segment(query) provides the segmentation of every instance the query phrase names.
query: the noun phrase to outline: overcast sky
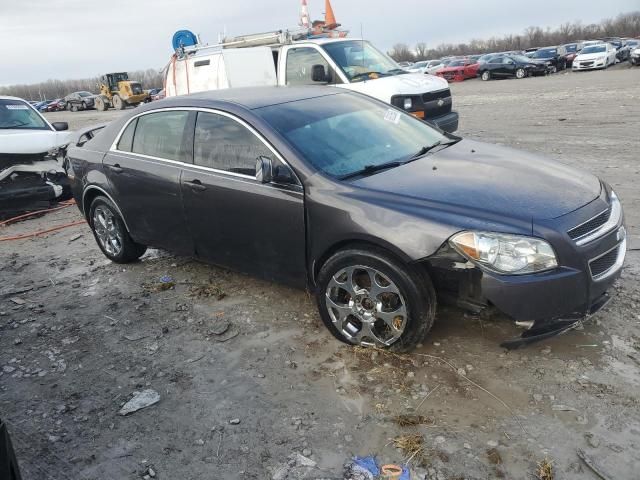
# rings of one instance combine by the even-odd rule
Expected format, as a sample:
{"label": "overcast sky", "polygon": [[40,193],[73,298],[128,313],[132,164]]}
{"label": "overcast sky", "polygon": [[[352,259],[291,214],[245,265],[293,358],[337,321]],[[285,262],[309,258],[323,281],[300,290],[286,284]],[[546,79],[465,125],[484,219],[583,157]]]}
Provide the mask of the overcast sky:
{"label": "overcast sky", "polygon": [[[111,0],[106,2],[86,0],[0,0],[0,85],[37,82],[52,78],[85,78],[108,72],[163,67],[171,55],[171,38],[174,31],[186,28],[200,34],[204,42],[214,43],[225,28],[229,35],[261,32],[297,26],[300,0]],[[459,42],[509,33],[520,33],[529,25],[555,26],[566,21],[581,20],[584,24],[638,9],[638,0],[615,0],[601,1],[579,0],[501,0],[333,0],[332,4],[338,21],[355,36],[359,36],[362,23],[365,37],[385,51],[398,42],[413,44],[421,40],[433,47],[442,42]],[[311,19],[321,18],[324,9],[324,0],[308,0]]]}

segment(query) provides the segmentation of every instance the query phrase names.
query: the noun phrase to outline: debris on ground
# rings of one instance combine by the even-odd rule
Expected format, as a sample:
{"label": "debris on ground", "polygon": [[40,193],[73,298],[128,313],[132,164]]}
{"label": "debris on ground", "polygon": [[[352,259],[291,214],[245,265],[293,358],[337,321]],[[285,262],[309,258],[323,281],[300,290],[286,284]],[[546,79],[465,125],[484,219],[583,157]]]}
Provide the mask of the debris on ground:
{"label": "debris on ground", "polygon": [[424,425],[435,425],[435,418],[419,415],[403,414],[393,417],[393,421],[398,425],[402,427]]}
{"label": "debris on ground", "polygon": [[160,401],[160,397],[159,393],[152,389],[148,389],[141,392],[134,392],[134,396],[124,405],[118,413],[123,416],[128,415],[137,411],[153,405]]}
{"label": "debris on ground", "polygon": [[535,475],[538,480],[554,480],[554,473],[552,461],[546,458],[538,463]]}
{"label": "debris on ground", "polygon": [[423,436],[418,434],[414,434],[410,435],[404,435],[396,437],[392,440],[393,446],[401,450],[406,456],[407,463],[412,459],[423,452],[423,448],[424,440]]}
{"label": "debris on ground", "polygon": [[375,456],[368,456],[364,457],[355,457],[344,465],[344,480],[373,480],[377,479],[392,480],[411,480],[411,475],[409,469],[398,465],[388,464],[379,467]]}
{"label": "debris on ground", "polygon": [[222,300],[226,297],[226,293],[219,287],[211,283],[200,285],[194,285],[189,288],[189,296],[193,297],[204,298],[208,298],[213,297],[218,300]]}
{"label": "debris on ground", "polygon": [[169,276],[162,276],[159,282],[145,283],[142,284],[142,288],[146,291],[156,293],[174,289],[176,285],[175,281]]}
{"label": "debris on ground", "polygon": [[490,463],[494,465],[501,465],[503,462],[502,458],[500,454],[496,448],[490,448],[492,449],[488,449],[486,453]]}

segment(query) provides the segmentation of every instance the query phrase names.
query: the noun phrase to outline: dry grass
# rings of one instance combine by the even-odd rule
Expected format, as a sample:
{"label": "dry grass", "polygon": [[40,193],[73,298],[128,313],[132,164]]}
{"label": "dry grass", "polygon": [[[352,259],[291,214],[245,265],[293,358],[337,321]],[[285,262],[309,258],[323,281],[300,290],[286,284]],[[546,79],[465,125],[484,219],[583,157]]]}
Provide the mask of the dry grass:
{"label": "dry grass", "polygon": [[149,283],[142,284],[143,289],[149,292],[157,293],[173,289],[176,285],[176,283],[172,281],[167,282]]}
{"label": "dry grass", "polygon": [[200,285],[194,285],[189,288],[189,297],[207,298],[214,297],[218,300],[221,300],[226,297],[226,293],[219,287],[211,283]]}
{"label": "dry grass", "polygon": [[546,458],[538,463],[535,475],[538,480],[553,480],[554,478],[553,462]]}
{"label": "dry grass", "polygon": [[392,440],[394,446],[402,451],[405,456],[405,460],[408,462],[415,457],[422,454],[424,447],[424,439],[421,435],[414,434],[410,435],[404,435],[396,437]]}
{"label": "dry grass", "polygon": [[423,425],[435,425],[435,420],[431,417],[420,415],[403,414],[393,417],[394,422],[401,427],[405,427]]}
{"label": "dry grass", "polygon": [[486,451],[487,455],[487,456],[491,464],[496,465],[501,465],[503,462],[502,458],[500,454],[496,448],[492,448]]}

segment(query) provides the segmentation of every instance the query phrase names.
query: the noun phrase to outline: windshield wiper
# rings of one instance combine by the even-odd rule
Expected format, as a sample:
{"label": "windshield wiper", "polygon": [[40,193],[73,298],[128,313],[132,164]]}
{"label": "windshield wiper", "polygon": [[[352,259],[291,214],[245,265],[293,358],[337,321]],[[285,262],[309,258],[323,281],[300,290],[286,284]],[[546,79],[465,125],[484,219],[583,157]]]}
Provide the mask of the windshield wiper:
{"label": "windshield wiper", "polygon": [[383,170],[394,168],[402,165],[406,162],[397,161],[389,162],[377,165],[367,165],[362,169],[340,177],[341,180],[343,180],[359,176],[364,176],[379,172]]}

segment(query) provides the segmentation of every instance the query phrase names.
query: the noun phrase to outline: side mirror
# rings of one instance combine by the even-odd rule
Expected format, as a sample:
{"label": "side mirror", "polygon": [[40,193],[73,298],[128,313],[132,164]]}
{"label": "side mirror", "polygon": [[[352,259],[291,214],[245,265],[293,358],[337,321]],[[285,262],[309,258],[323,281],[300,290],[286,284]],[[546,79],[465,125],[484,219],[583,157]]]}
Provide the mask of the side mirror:
{"label": "side mirror", "polygon": [[290,168],[281,164],[275,166],[273,180],[276,183],[291,185],[293,185],[297,183],[294,175]]}
{"label": "side mirror", "polygon": [[328,83],[329,79],[324,66],[319,64],[312,66],[312,80],[313,82],[317,82]]}
{"label": "side mirror", "polygon": [[54,122],[53,124],[52,122],[52,127],[57,131],[65,131],[69,129],[69,126],[67,122]]}
{"label": "side mirror", "polygon": [[273,177],[272,166],[272,162],[270,158],[263,156],[259,156],[256,161],[256,180],[264,184],[272,182]]}

